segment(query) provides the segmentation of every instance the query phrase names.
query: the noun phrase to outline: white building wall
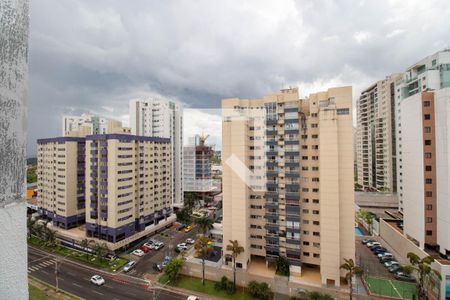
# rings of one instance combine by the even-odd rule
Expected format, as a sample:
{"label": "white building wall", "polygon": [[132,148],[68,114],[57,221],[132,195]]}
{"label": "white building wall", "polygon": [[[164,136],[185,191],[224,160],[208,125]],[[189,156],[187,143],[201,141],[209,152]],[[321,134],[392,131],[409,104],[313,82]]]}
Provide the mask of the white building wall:
{"label": "white building wall", "polygon": [[401,102],[401,110],[402,134],[401,138],[402,146],[402,164],[404,174],[408,174],[408,176],[403,176],[403,197],[404,219],[404,229],[405,233],[420,242],[421,247],[424,245],[424,190],[423,161],[424,157],[423,148],[422,121],[422,101],[420,93],[406,99]]}
{"label": "white building wall", "polygon": [[173,206],[181,207],[183,204],[183,139],[182,135],[183,131],[183,114],[182,107],[178,104],[170,101],[148,98],[146,99],[139,99],[131,100],[129,105],[131,133],[137,135],[170,138],[172,150],[171,152],[172,162],[172,202]]}
{"label": "white building wall", "polygon": [[449,153],[450,139],[450,88],[435,91],[435,130],[436,144],[436,178],[437,182],[436,186],[437,190],[437,242],[440,246],[440,250],[444,255],[446,250],[450,250],[450,173],[450,151]]}

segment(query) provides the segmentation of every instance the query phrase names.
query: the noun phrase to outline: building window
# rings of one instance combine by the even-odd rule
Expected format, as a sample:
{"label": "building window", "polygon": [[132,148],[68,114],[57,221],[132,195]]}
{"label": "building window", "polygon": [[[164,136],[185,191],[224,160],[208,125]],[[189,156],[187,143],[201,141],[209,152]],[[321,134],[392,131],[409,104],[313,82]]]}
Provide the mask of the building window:
{"label": "building window", "polygon": [[310,253],[308,252],[303,252],[303,256],[309,257],[310,255]]}
{"label": "building window", "polygon": [[314,253],[313,256],[315,258],[320,258],[320,254],[316,253]]}
{"label": "building window", "polygon": [[432,218],[431,217],[427,217],[426,219],[426,223],[432,223]]}
{"label": "building window", "polygon": [[349,113],[349,108],[340,108],[342,109],[337,109],[337,115],[348,115]]}
{"label": "building window", "polygon": [[430,159],[432,158],[432,154],[428,152],[426,153],[425,154],[425,158]]}
{"label": "building window", "polygon": [[426,184],[432,184],[432,179],[430,178],[426,178],[425,181]]}
{"label": "building window", "polygon": [[423,107],[430,107],[431,106],[431,102],[429,101],[424,101],[423,105],[425,106]]}
{"label": "building window", "polygon": [[431,120],[431,115],[429,114],[425,114],[424,117],[425,120]]}
{"label": "building window", "polygon": [[425,197],[432,197],[432,192],[430,191],[426,191],[425,193]]}
{"label": "building window", "polygon": [[425,140],[425,144],[426,146],[430,146],[431,144],[431,140]]}
{"label": "building window", "polygon": [[432,166],[427,165],[425,168],[426,171],[432,171]]}
{"label": "building window", "polygon": [[424,128],[425,133],[431,133],[431,127],[427,126]]}
{"label": "building window", "polygon": [[431,211],[432,209],[432,205],[431,204],[427,204],[426,206],[426,210],[427,210]]}
{"label": "building window", "polygon": [[427,230],[426,233],[427,236],[432,236],[432,230]]}

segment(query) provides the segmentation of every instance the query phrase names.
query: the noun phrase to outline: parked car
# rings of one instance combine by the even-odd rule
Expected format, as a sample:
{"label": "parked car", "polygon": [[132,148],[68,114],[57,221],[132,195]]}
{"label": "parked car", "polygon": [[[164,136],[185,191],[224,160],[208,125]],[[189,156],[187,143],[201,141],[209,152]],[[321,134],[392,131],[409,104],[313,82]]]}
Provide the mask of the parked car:
{"label": "parked car", "polygon": [[153,265],[153,269],[156,271],[161,272],[163,271],[163,267],[159,264],[154,263],[156,264]]}
{"label": "parked car", "polygon": [[391,253],[387,252],[383,253],[381,253],[377,255],[380,260],[383,258],[389,258],[394,259],[394,257]]}
{"label": "parked car", "polygon": [[384,262],[384,266],[387,268],[388,268],[394,265],[399,265],[399,264],[398,262],[394,260],[392,260]]}
{"label": "parked car", "polygon": [[191,225],[189,225],[184,228],[184,232],[188,233],[189,232],[193,229]]}
{"label": "parked car", "polygon": [[403,268],[399,265],[395,264],[388,268],[388,271],[391,273],[396,273],[397,271],[401,271],[402,269]]}
{"label": "parked car", "polygon": [[366,244],[367,247],[372,248],[377,246],[381,246],[382,245],[378,242],[370,242]]}
{"label": "parked car", "polygon": [[136,264],[136,262],[134,261],[130,261],[123,267],[123,271],[126,272],[130,271]]}
{"label": "parked car", "polygon": [[412,276],[412,275],[404,273],[404,272],[399,271],[395,273],[394,277],[399,280],[405,281],[414,282],[416,281],[415,277]]}
{"label": "parked car", "polygon": [[375,240],[371,239],[364,239],[360,242],[365,245],[370,242],[375,242]]}
{"label": "parked car", "polygon": [[154,250],[158,250],[164,247],[164,243],[162,242],[159,242],[155,243],[153,248]]}
{"label": "parked car", "polygon": [[130,254],[132,254],[136,256],[141,257],[145,254],[144,251],[140,250],[141,249],[137,249],[135,250]]}
{"label": "parked car", "polygon": [[148,253],[150,250],[150,248],[144,245],[143,245],[140,247],[140,251],[141,249],[144,253]]}
{"label": "parked car", "polygon": [[115,260],[117,257],[115,254],[111,253],[107,253],[105,256],[105,258],[111,261]]}
{"label": "parked car", "polygon": [[392,261],[395,259],[392,257],[382,257],[380,260],[381,263],[390,262],[388,261]]}
{"label": "parked car", "polygon": [[191,295],[187,297],[187,300],[200,300],[200,298],[196,296]]}
{"label": "parked car", "polygon": [[185,242],[187,243],[185,244],[194,244],[195,240],[194,242],[194,239],[188,238],[188,240],[187,238]]}
{"label": "parked car", "polygon": [[99,275],[95,275],[91,277],[90,282],[98,286],[104,285],[105,283],[105,282],[104,278]]}
{"label": "parked car", "polygon": [[163,269],[169,262],[170,262],[171,258],[170,256],[165,256],[161,265]]}
{"label": "parked car", "polygon": [[375,247],[374,247],[370,249],[371,251],[375,253],[376,251],[380,251],[381,250],[385,252],[387,252],[387,249],[383,247],[379,246]]}
{"label": "parked car", "polygon": [[377,255],[385,253],[388,251],[385,249],[379,249],[374,251],[373,250],[374,255],[375,255],[379,256]]}
{"label": "parked car", "polygon": [[178,231],[181,231],[185,229],[186,227],[186,225],[185,224],[181,224],[178,228]]}

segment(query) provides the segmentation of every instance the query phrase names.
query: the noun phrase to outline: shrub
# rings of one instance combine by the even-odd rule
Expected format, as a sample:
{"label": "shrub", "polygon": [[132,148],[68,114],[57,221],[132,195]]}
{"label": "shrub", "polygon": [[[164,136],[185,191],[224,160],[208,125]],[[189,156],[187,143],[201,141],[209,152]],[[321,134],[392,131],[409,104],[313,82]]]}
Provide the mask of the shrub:
{"label": "shrub", "polygon": [[259,283],[255,281],[250,281],[248,285],[248,292],[251,296],[262,300],[266,300],[270,299],[271,295],[271,291],[267,283],[263,282]]}
{"label": "shrub", "polygon": [[225,275],[221,279],[221,281],[215,283],[214,288],[217,290],[221,290],[225,291],[229,294],[233,294],[235,292],[233,282],[229,280],[228,279]]}
{"label": "shrub", "polygon": [[324,293],[324,294],[317,292],[309,292],[307,296],[307,299],[312,300],[333,300],[333,298],[327,294]]}
{"label": "shrub", "polygon": [[276,262],[276,274],[284,276],[289,276],[290,271],[289,268],[289,262],[286,257],[279,256]]}

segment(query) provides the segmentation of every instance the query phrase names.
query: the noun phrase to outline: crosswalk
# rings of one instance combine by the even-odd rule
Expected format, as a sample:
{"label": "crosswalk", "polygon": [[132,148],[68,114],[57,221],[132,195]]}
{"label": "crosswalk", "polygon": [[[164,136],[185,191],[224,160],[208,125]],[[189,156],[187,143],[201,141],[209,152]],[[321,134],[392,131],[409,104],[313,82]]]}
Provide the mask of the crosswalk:
{"label": "crosswalk", "polygon": [[55,259],[49,259],[49,260],[38,262],[34,263],[36,264],[30,265],[28,267],[28,273],[30,273],[46,268],[53,267],[54,269],[55,265]]}

